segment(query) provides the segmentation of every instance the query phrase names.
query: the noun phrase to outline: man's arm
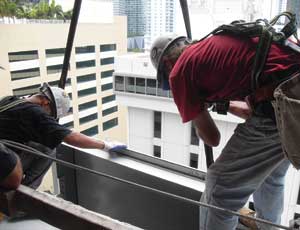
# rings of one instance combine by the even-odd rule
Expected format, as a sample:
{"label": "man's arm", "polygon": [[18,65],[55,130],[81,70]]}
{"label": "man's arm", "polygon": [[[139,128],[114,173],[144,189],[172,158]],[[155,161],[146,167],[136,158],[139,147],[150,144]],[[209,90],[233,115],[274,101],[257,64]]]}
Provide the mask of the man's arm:
{"label": "man's arm", "polygon": [[251,116],[252,112],[251,108],[250,108],[246,102],[240,101],[230,101],[229,110],[230,113],[246,120],[247,119]]}
{"label": "man's arm", "polygon": [[12,171],[0,184],[0,186],[5,188],[8,189],[17,189],[18,187],[21,183],[23,176],[22,164],[21,163],[19,157],[17,157],[17,161],[16,165]]}
{"label": "man's arm", "polygon": [[105,148],[105,144],[103,141],[97,140],[88,136],[85,135],[78,132],[73,131],[62,140],[65,142],[71,145],[82,148],[90,148],[99,149],[103,149]]}
{"label": "man's arm", "polygon": [[193,123],[195,126],[198,137],[202,139],[207,145],[211,146],[215,146],[219,145],[220,139],[220,135],[219,131],[209,113],[206,108],[205,110],[201,111],[193,121]]}

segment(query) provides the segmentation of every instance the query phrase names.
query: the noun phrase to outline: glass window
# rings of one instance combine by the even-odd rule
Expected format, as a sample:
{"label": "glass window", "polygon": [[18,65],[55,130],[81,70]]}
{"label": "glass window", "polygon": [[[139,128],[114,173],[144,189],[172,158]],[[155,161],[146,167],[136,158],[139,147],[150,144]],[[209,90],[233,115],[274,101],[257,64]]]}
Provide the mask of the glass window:
{"label": "glass window", "polygon": [[143,78],[136,78],[136,93],[141,94],[145,94],[145,84],[146,86],[145,79]]}
{"label": "glass window", "polygon": [[112,77],[113,75],[114,70],[110,70],[106,71],[102,71],[101,74],[101,78],[103,78]]}
{"label": "glass window", "polygon": [[13,90],[13,95],[18,96],[25,96],[33,94],[38,92],[39,91],[39,87],[42,85],[38,84],[37,85],[27,86],[29,87],[24,87],[16,89]]}
{"label": "glass window", "polygon": [[190,144],[193,145],[199,146],[199,139],[197,135],[196,136],[196,131],[194,127],[192,125],[191,130],[191,140]]}
{"label": "glass window", "polygon": [[90,128],[83,131],[81,131],[81,133],[86,135],[89,136],[94,136],[98,134],[98,126],[94,126]]}
{"label": "glass window", "polygon": [[190,153],[190,167],[197,168],[198,168],[198,154],[192,153]]}
{"label": "glass window", "polygon": [[103,131],[110,129],[118,125],[118,118],[114,118],[112,119],[107,121],[103,123]]}
{"label": "glass window", "polygon": [[97,80],[96,79],[96,74],[94,74],[96,73],[92,74],[77,76],[77,82],[80,83],[91,81]]}
{"label": "glass window", "polygon": [[46,49],[46,58],[56,57],[63,56],[64,56],[65,52],[65,48],[57,48],[53,49]]}
{"label": "glass window", "polygon": [[90,95],[91,95],[95,94],[94,95],[98,92],[96,92],[96,87],[91,88],[85,89],[78,91],[78,97],[82,97]]}
{"label": "glass window", "polygon": [[124,91],[124,77],[120,76],[116,76],[114,77],[115,87],[115,91]]}
{"label": "glass window", "polygon": [[107,83],[109,84],[105,84],[101,86],[101,90],[104,91],[108,90],[113,89],[113,83]]}
{"label": "glass window", "polygon": [[116,100],[116,96],[115,95],[112,95],[104,97],[102,99],[102,104],[109,103],[107,102],[115,101]]}
{"label": "glass window", "polygon": [[161,112],[154,111],[154,137],[159,138],[161,138]]}
{"label": "glass window", "polygon": [[113,113],[118,111],[118,106],[114,106],[114,107],[109,108],[102,111],[102,116],[105,116]]}
{"label": "glass window", "polygon": [[125,80],[125,88],[126,92],[135,92],[135,78],[131,77],[126,77]]}
{"label": "glass window", "polygon": [[158,83],[157,92],[157,96],[168,97],[169,95],[169,90],[164,90],[162,89],[162,85],[161,84],[163,83]]}
{"label": "glass window", "polygon": [[80,47],[76,47],[75,49],[75,53],[78,54],[91,53],[95,53],[95,46],[84,46]]}
{"label": "glass window", "polygon": [[147,79],[146,82],[146,94],[151,95],[156,95],[156,80],[152,79]]}
{"label": "glass window", "polygon": [[63,65],[64,64],[57,64],[59,65],[47,66],[47,74],[61,73],[60,72],[62,71]]}
{"label": "glass window", "polygon": [[101,66],[102,65],[114,64],[114,57],[110,57],[108,58],[104,58],[100,59]]}
{"label": "glass window", "polygon": [[72,121],[64,124],[61,125],[64,127],[70,129],[74,128],[74,122]]}
{"label": "glass window", "polygon": [[79,111],[85,110],[91,108],[98,106],[97,105],[97,101],[95,100],[93,101],[87,102],[79,105]]}
{"label": "glass window", "polygon": [[94,120],[97,120],[98,116],[98,114],[96,113],[94,114],[92,114],[85,117],[80,118],[79,121],[80,125]]}
{"label": "glass window", "polygon": [[23,79],[36,77],[40,76],[40,69],[38,68],[31,68],[33,69],[29,69],[14,71],[9,72],[11,73],[11,77],[12,81],[16,80],[20,80]]}
{"label": "glass window", "polygon": [[100,52],[103,52],[116,50],[116,44],[103,44],[105,45],[100,45]]}
{"label": "glass window", "polygon": [[[59,81],[61,80],[57,80],[55,81],[51,81],[47,83],[51,86],[58,86],[59,85]],[[70,86],[71,84],[71,78],[68,78],[66,81],[65,86]]]}
{"label": "glass window", "polygon": [[86,61],[76,62],[76,68],[78,69],[82,68],[95,67],[95,60],[90,60]]}
{"label": "glass window", "polygon": [[30,60],[38,59],[38,51],[36,50],[32,51],[27,51],[13,52],[9,52],[8,54],[9,58],[9,62],[23,61]]}
{"label": "glass window", "polygon": [[153,154],[155,157],[159,157],[160,159],[161,155],[161,146],[154,145]]}

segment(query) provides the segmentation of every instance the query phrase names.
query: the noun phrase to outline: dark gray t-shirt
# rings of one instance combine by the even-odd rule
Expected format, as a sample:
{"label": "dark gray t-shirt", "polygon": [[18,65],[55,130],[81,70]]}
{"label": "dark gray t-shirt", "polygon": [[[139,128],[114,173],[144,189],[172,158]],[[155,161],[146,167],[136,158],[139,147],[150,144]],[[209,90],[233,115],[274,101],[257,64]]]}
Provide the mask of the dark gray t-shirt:
{"label": "dark gray t-shirt", "polygon": [[[68,129],[59,124],[54,118],[50,116],[43,110],[41,106],[29,102],[25,102],[27,103],[20,104],[12,108],[0,113],[0,138],[15,141],[21,143],[25,143],[29,141],[33,141],[39,143],[48,147],[52,149],[58,146],[63,140],[67,135],[71,133],[71,130]],[[10,101],[13,101],[19,99],[16,97],[12,97]]]}

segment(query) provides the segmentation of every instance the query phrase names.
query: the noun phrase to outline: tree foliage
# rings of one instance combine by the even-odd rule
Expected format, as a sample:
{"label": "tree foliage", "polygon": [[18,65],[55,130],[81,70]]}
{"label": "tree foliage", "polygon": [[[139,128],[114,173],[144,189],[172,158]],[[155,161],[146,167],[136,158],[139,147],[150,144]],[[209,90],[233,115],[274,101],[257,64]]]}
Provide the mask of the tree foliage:
{"label": "tree foliage", "polygon": [[51,0],[50,4],[45,0],[41,0],[39,3],[33,4],[28,1],[24,0],[0,0],[0,17],[16,18],[39,19],[60,19],[62,20],[71,19],[72,14],[71,10],[66,12],[65,13],[60,5],[56,5],[55,0]]}

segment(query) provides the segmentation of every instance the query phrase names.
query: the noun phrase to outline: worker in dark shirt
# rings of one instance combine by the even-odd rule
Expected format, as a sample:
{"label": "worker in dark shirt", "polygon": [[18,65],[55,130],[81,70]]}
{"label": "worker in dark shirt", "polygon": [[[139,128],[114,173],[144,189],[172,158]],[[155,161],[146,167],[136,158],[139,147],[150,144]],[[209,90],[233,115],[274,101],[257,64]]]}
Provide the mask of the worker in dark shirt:
{"label": "worker in dark shirt", "polygon": [[[275,223],[280,224],[283,209],[284,187],[284,178],[290,163],[285,157],[282,149],[280,137],[277,129],[274,112],[270,100],[255,101],[252,105],[249,99],[251,92],[251,75],[258,39],[238,36],[230,34],[221,33],[192,44],[184,37],[160,37],[153,44],[151,51],[151,59],[153,64],[157,69],[157,79],[165,89],[171,89],[173,97],[183,122],[192,121],[199,137],[209,146],[219,146],[221,135],[209,112],[210,103],[224,101],[229,102],[229,112],[245,119],[245,123],[239,124],[216,162],[209,167],[206,178],[206,188],[202,195],[201,201],[206,203],[235,211],[240,210],[246,203],[252,193],[257,216]],[[281,80],[290,79],[294,76],[299,78],[300,62],[300,54],[285,46],[272,43],[260,80],[262,86],[274,86],[271,93],[277,85],[273,82],[274,78]],[[230,214],[200,206],[200,230],[229,230],[236,229],[238,218]],[[259,229],[270,229],[265,226],[259,226]]]}
{"label": "worker in dark shirt", "polygon": [[[55,149],[61,142],[65,142],[76,147],[101,149],[107,151],[127,148],[123,143],[102,141],[87,136],[78,132],[72,131],[59,124],[56,120],[68,114],[70,106],[70,99],[63,89],[55,87],[51,87],[44,82],[38,93],[23,99],[13,96],[9,96],[5,97],[0,100],[0,139],[8,140],[20,143],[25,144],[51,156],[55,155]],[[28,153],[16,150],[8,147],[0,143],[0,187],[8,189],[14,189],[18,187],[20,183],[27,185],[35,189],[39,186],[44,175],[51,165],[51,161],[43,158],[38,158]]]}

